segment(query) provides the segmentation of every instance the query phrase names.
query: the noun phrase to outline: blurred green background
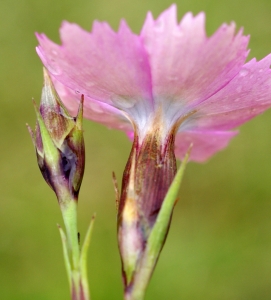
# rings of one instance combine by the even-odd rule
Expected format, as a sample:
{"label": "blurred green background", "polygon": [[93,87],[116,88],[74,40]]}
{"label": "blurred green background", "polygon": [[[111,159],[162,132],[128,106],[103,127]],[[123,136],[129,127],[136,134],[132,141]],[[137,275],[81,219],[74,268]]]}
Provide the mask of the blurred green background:
{"label": "blurred green background", "polygon": [[[89,30],[94,19],[106,20],[116,29],[121,18],[125,18],[135,32],[139,32],[147,11],[151,10],[156,16],[172,3],[167,0],[79,0],[75,1],[45,0],[0,0],[0,87],[1,103],[0,116],[1,143],[0,184],[1,188],[0,229],[0,299],[27,299],[52,300],[69,299],[68,285],[63,262],[61,245],[56,223],[62,224],[62,219],[54,194],[44,182],[37,166],[33,147],[25,125],[26,121],[33,127],[36,119],[30,98],[39,100],[42,84],[42,66],[35,52],[36,40],[33,32],[44,32],[55,41],[59,41],[58,29],[63,19],[79,24]],[[240,132],[227,149],[217,154],[205,164],[189,163],[181,189],[180,200],[176,208],[169,236],[147,293],[147,300],[183,299],[194,300],[271,300],[271,110],[242,126]],[[85,175],[81,191],[79,207],[79,230],[83,236],[93,212],[98,212],[89,257],[89,276],[93,299],[122,299],[122,288],[119,258],[116,241],[116,225],[114,195],[110,172],[115,171],[120,179],[131,145],[125,135],[89,121],[84,122],[87,153],[87,162]],[[271,52],[271,0],[184,0],[177,1],[179,18],[187,11],[197,12],[204,10],[207,15],[207,31],[210,36],[224,22],[236,21],[238,28],[244,26],[246,34],[251,34],[250,57],[260,59]]]}

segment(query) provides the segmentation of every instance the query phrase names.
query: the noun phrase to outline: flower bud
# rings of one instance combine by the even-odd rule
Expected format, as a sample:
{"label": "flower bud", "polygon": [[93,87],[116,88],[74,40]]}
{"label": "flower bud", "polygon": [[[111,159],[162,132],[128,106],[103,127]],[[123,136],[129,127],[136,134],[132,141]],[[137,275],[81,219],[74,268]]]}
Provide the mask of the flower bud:
{"label": "flower bud", "polygon": [[147,132],[142,140],[139,139],[136,130],[132,150],[123,176],[122,191],[119,201],[118,210],[118,236],[122,265],[123,278],[125,289],[125,299],[129,300],[136,299],[143,299],[149,281],[153,272],[166,239],[169,229],[174,208],[185,167],[190,155],[192,145],[191,144],[177,173],[176,171],[176,161],[174,153],[174,147],[175,127],[164,136],[160,128],[159,123],[154,122],[152,131]]}
{"label": "flower bud", "polygon": [[[125,286],[128,290],[133,283],[133,279],[139,269],[141,262],[141,258],[143,257],[150,234],[154,226],[161,207],[170,186],[176,173],[176,161],[174,153],[174,131],[168,133],[167,138],[163,137],[159,126],[154,125],[151,131],[145,135],[140,143],[136,130],[132,150],[123,177],[122,190],[118,212],[118,230],[119,246],[122,260],[123,276]],[[161,250],[167,234],[168,229],[163,238]],[[166,225],[169,229],[170,222]]]}
{"label": "flower bud", "polygon": [[85,158],[85,152],[82,127],[83,109],[83,96],[79,107],[77,116],[74,119],[69,113],[61,101],[45,68],[44,71],[44,85],[42,91],[41,101],[39,111],[34,103],[37,116],[37,123],[34,133],[28,126],[36,151],[38,164],[42,174],[49,186],[53,189],[57,196],[60,204],[71,198],[77,200],[84,172]]}

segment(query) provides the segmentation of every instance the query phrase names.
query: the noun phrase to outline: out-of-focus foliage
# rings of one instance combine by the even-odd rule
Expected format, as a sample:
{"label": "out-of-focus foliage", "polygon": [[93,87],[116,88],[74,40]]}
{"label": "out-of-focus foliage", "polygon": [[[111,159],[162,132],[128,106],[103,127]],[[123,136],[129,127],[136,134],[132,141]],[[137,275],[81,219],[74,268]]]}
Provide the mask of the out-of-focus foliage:
{"label": "out-of-focus foliage", "polygon": [[[0,184],[1,188],[0,229],[0,283],[1,299],[18,300],[30,299],[49,300],[68,299],[69,295],[59,234],[55,223],[62,222],[57,202],[53,193],[44,182],[39,172],[32,143],[25,126],[25,121],[34,127],[35,117],[31,101],[32,96],[39,102],[42,86],[42,66],[35,52],[36,41],[34,31],[44,32],[58,43],[58,29],[63,19],[80,24],[84,29],[90,29],[94,19],[106,20],[116,29],[121,18],[125,18],[135,32],[139,32],[147,11],[151,10],[156,16],[172,3],[167,0],[154,1],[110,0],[85,0],[71,1],[1,0],[0,5],[0,87],[1,103],[0,116],[1,143]],[[169,236],[147,294],[147,299],[236,300],[267,300],[271,298],[271,110],[242,127],[240,134],[231,143],[229,147],[204,164],[188,164],[182,186],[180,200],[176,208]],[[111,170],[116,171],[119,181],[129,153],[130,143],[123,133],[110,130],[100,125],[85,120],[86,170],[79,201],[79,228],[83,236],[93,212],[98,212],[91,246],[89,264],[90,283],[93,299],[121,299],[122,289],[119,258],[116,240],[116,224],[114,194],[111,178]],[[224,22],[236,21],[238,28],[244,26],[246,34],[251,34],[250,56],[259,59],[271,52],[271,2],[267,0],[184,0],[178,2],[179,19],[187,10],[196,13],[203,10],[207,15],[207,31],[210,35]]]}

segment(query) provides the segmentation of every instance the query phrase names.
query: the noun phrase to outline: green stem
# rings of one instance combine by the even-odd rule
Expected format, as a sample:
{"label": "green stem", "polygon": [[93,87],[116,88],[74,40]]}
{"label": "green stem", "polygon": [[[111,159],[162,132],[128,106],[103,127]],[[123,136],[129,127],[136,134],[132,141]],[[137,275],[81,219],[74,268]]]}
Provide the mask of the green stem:
{"label": "green stem", "polygon": [[64,261],[68,278],[70,289],[72,288],[71,275],[71,266],[69,256],[69,252],[68,248],[67,239],[65,234],[62,228],[57,224],[60,234],[62,243],[63,251]]}
{"label": "green stem", "polygon": [[71,300],[90,300],[90,296],[88,284],[87,271],[87,253],[89,246],[95,218],[95,214],[92,218],[83,244],[81,254],[80,251],[78,238],[77,219],[77,203],[74,199],[62,202],[61,209],[66,230],[66,236],[63,230],[59,226],[63,247],[64,259],[69,279],[71,291]]}
{"label": "green stem", "polygon": [[71,286],[72,300],[80,300],[80,252],[78,239],[77,218],[77,202],[73,199],[68,201],[62,202],[64,203],[61,208],[63,218],[66,230],[66,233],[69,251],[71,255],[71,274],[70,272],[71,278],[72,286]]}
{"label": "green stem", "polygon": [[68,202],[68,205],[63,208],[65,209],[62,209],[62,213],[65,226],[68,243],[70,249],[72,254],[72,261],[73,265],[72,269],[75,270],[79,270],[79,266],[80,254],[78,238],[77,219],[77,202],[73,200]]}

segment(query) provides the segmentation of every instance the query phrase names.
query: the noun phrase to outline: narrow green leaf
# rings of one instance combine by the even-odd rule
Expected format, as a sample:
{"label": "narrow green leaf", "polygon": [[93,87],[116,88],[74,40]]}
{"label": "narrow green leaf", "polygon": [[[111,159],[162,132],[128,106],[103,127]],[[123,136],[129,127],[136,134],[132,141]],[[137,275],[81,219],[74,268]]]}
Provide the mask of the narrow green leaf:
{"label": "narrow green leaf", "polygon": [[68,278],[69,284],[71,289],[71,266],[69,256],[67,241],[66,236],[63,230],[59,224],[57,224],[60,234],[62,243],[63,251],[64,261]]}
{"label": "narrow green leaf", "polygon": [[94,214],[91,219],[90,224],[87,231],[84,241],[81,251],[80,260],[80,265],[81,283],[83,288],[84,294],[86,297],[86,299],[90,299],[89,292],[88,282],[87,271],[87,255],[91,238],[93,230],[96,214]]}

